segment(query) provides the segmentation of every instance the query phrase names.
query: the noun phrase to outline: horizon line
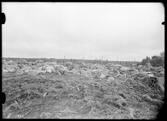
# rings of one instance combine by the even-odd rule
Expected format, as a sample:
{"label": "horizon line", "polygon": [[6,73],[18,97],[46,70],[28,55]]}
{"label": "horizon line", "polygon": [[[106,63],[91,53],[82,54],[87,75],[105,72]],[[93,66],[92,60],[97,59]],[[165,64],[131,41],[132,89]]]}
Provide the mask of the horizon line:
{"label": "horizon line", "polygon": [[102,59],[89,59],[83,58],[85,59],[80,59],[76,58],[78,59],[74,58],[54,58],[40,57],[28,57],[30,58],[26,57],[2,57],[2,59],[5,58],[13,58],[26,59],[58,59],[71,60],[71,59],[74,60],[90,60],[94,61],[92,60],[102,61],[106,61],[119,62],[142,62],[140,61],[134,60],[136,61],[132,60],[134,61],[119,60],[118,61],[116,60]]}

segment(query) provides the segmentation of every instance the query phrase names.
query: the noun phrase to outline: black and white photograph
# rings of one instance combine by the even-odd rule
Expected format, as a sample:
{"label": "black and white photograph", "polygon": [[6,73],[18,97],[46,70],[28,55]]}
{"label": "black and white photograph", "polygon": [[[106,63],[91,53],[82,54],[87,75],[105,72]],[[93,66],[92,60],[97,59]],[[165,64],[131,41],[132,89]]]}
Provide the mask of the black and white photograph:
{"label": "black and white photograph", "polygon": [[2,26],[2,93],[5,94],[5,101],[2,105],[2,118],[5,119],[158,119],[161,111],[164,105],[165,91],[165,31],[164,26],[165,18],[165,9],[163,3],[155,2],[135,2],[58,2],[2,2],[2,12],[5,16],[5,22]]}

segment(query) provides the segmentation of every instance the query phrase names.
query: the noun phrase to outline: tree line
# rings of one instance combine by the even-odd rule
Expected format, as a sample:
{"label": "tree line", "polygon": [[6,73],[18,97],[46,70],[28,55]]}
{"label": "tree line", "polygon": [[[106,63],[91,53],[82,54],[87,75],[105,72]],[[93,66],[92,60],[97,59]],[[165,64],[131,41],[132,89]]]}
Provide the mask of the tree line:
{"label": "tree line", "polygon": [[151,58],[147,56],[147,57],[143,59],[141,63],[138,64],[143,65],[147,64],[145,63],[149,63],[154,67],[159,67],[160,66],[165,67],[165,62],[164,64],[165,58],[165,52],[161,52],[160,55],[155,55],[151,57]]}

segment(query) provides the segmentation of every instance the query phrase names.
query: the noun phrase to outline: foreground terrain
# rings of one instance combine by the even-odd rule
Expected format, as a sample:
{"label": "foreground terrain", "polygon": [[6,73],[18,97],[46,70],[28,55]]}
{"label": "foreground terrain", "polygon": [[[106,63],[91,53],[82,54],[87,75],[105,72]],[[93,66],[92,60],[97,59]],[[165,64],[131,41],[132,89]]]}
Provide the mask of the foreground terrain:
{"label": "foreground terrain", "polygon": [[6,95],[6,101],[3,105],[3,118],[46,118],[69,119],[142,119],[156,119],[159,112],[163,104],[164,94],[164,68],[160,67],[153,67],[148,64],[146,66],[130,67],[126,67],[121,65],[115,64],[94,64],[79,62],[76,65],[71,62],[67,62],[63,64],[54,62],[44,62],[41,60],[34,62],[28,62],[25,60],[11,61],[7,61],[3,60],[2,90]]}

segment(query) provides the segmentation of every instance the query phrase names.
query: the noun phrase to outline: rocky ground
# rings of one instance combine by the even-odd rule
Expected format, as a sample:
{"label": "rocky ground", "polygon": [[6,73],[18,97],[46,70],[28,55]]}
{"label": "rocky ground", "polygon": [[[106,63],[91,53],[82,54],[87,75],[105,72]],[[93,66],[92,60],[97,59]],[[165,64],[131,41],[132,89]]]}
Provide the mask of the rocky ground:
{"label": "rocky ground", "polygon": [[45,63],[41,60],[34,62],[26,62],[26,60],[20,60],[16,62],[3,60],[2,90],[6,95],[6,101],[3,105],[3,118],[46,118],[69,119],[156,119],[160,109],[162,108],[164,96],[164,68],[160,67],[153,67],[150,65],[134,67],[125,67],[120,65],[116,65],[108,64],[107,65],[97,64],[80,63],[76,64],[69,62],[65,64],[59,64],[55,62],[49,62]]}

